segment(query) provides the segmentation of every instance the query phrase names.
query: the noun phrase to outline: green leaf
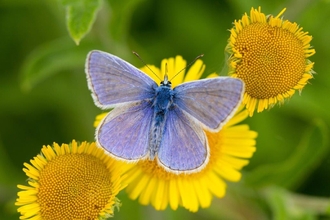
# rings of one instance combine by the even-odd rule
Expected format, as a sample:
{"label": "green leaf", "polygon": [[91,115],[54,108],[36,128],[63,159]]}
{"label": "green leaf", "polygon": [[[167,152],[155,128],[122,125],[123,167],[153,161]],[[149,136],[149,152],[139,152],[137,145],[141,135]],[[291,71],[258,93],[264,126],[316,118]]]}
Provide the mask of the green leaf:
{"label": "green leaf", "polygon": [[71,37],[75,42],[78,45],[80,41],[90,30],[95,20],[98,11],[101,5],[101,0],[62,0],[61,3],[66,9],[66,15],[67,27]]}
{"label": "green leaf", "polygon": [[270,185],[276,185],[288,188],[295,188],[321,163],[323,159],[328,153],[330,149],[328,142],[328,134],[329,132],[326,123],[320,120],[314,120],[312,125],[303,133],[301,141],[292,155],[284,161],[282,162],[271,164],[266,164],[255,169],[246,176],[246,182],[254,187],[258,187]]}
{"label": "green leaf", "polygon": [[57,73],[64,70],[76,68],[83,68],[85,59],[87,55],[88,48],[74,46],[71,42],[66,40],[60,39],[61,40],[54,41],[41,46],[31,53],[23,65],[23,67],[20,76],[20,82],[22,90],[28,91],[40,82]]}
{"label": "green leaf", "polygon": [[293,220],[316,220],[316,214],[317,214],[314,210],[304,207],[299,206],[299,204],[296,204],[295,200],[291,193],[287,191],[282,188],[276,187],[270,187],[272,188],[268,188],[265,192],[265,198],[272,212],[273,219],[276,220],[288,219]]}

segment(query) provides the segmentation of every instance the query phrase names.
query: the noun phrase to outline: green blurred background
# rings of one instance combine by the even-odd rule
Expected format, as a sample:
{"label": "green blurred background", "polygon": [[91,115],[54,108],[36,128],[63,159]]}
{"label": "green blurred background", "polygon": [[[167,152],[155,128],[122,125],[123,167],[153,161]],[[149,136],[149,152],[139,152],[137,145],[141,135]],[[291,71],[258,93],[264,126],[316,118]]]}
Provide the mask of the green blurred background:
{"label": "green blurred background", "polygon": [[72,1],[2,0],[0,4],[0,51],[1,55],[0,92],[0,194],[0,219],[19,219],[15,205],[17,191],[16,184],[25,184],[27,178],[22,171],[23,165],[39,153],[42,145],[56,143],[68,143],[73,139],[80,141],[93,141],[94,129],[92,125],[95,115],[101,112],[94,104],[87,88],[84,70],[85,57],[90,50],[97,49],[113,53],[139,67],[144,65],[130,52],[133,50],[139,53],[145,62],[159,66],[161,59],[181,55],[188,61],[203,53],[203,60],[206,64],[206,74],[216,71],[220,73],[224,66],[224,51],[233,21],[240,19],[245,12],[249,13],[251,8],[261,6],[264,13],[277,15],[283,8],[287,8],[284,18],[296,22],[313,36],[312,44],[316,50],[316,54],[310,59],[315,63],[315,76],[305,88],[301,95],[297,93],[283,105],[253,116],[245,121],[251,128],[259,133],[257,140],[257,150],[248,166],[244,168],[242,181],[238,183],[228,183],[227,196],[223,199],[214,199],[210,208],[191,213],[182,208],[176,210],[155,211],[151,206],[140,206],[137,201],[130,201],[123,191],[119,196],[123,203],[120,211],[115,214],[115,219],[292,219],[329,219],[330,175],[329,143],[330,107],[329,95],[330,79],[328,75],[330,68],[330,0],[290,0],[269,1],[253,0],[249,1],[239,0],[111,0],[101,1],[101,6],[91,30],[77,47],[67,31],[65,6]]}

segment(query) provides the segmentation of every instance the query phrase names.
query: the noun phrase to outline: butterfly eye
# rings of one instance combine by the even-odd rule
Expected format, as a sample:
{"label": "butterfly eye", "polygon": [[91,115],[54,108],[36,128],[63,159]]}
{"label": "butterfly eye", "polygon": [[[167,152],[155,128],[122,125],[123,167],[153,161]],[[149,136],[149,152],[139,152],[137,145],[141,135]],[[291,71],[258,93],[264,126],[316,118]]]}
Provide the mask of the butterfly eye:
{"label": "butterfly eye", "polygon": [[170,81],[166,81],[165,83],[165,81],[161,81],[160,85],[162,86],[171,87],[172,83]]}

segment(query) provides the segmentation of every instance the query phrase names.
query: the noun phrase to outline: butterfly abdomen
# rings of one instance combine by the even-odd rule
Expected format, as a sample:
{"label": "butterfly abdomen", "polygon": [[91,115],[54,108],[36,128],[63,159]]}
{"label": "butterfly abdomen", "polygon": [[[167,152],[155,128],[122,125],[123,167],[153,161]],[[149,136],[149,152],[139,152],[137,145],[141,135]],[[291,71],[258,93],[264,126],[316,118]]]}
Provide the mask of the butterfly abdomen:
{"label": "butterfly abdomen", "polygon": [[157,88],[156,89],[155,97],[153,103],[153,107],[154,113],[153,117],[152,124],[149,135],[149,141],[150,139],[149,145],[150,159],[153,160],[157,153],[159,149],[161,142],[164,130],[164,126],[166,121],[168,111],[171,106],[173,102],[173,91],[169,86],[165,85],[166,86],[162,85]]}

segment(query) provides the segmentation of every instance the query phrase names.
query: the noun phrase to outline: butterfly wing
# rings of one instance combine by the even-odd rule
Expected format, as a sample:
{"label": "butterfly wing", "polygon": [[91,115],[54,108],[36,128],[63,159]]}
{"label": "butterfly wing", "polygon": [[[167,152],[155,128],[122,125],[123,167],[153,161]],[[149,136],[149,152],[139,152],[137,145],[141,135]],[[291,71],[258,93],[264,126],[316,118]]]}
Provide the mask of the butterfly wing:
{"label": "butterfly wing", "polygon": [[87,57],[85,70],[87,77],[89,89],[91,90],[94,101],[97,106],[104,109],[113,108],[117,104],[138,101],[151,98],[154,94],[154,88],[158,86],[151,78],[138,69],[127,62],[113,55],[100,51],[91,51]]}
{"label": "butterfly wing", "polygon": [[168,112],[162,140],[158,153],[158,162],[167,170],[173,172],[183,172],[188,173],[195,172],[203,168],[207,164],[209,156],[209,149],[207,139],[204,132],[199,124],[188,115],[178,108],[175,107]]}
{"label": "butterfly wing", "polygon": [[141,101],[114,108],[102,121],[96,131],[96,142],[111,154],[119,159],[135,161],[146,157],[148,153],[149,132],[152,120],[153,112],[151,105],[148,101]]}
{"label": "butterfly wing", "polygon": [[203,124],[208,129],[212,131],[218,131],[226,121],[230,119],[242,101],[242,96],[244,92],[244,83],[239,79],[228,77],[219,77],[200,80],[181,84],[174,89],[174,103],[183,110]]}

